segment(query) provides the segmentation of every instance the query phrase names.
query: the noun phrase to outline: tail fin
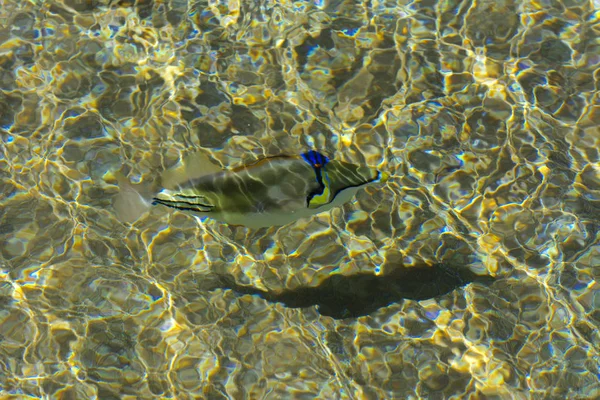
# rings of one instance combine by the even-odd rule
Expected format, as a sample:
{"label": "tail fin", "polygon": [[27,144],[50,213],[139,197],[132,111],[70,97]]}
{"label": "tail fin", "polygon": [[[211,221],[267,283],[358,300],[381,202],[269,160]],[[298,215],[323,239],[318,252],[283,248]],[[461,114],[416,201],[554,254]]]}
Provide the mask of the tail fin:
{"label": "tail fin", "polygon": [[[195,200],[176,192],[180,185],[201,176],[222,171],[221,167],[211,160],[205,152],[200,151],[186,155],[174,166],[166,170],[155,182],[132,184],[126,176],[119,171],[109,172],[104,177],[104,181],[115,181],[119,188],[119,192],[113,199],[113,207],[118,218],[123,222],[129,223],[134,222],[150,209],[153,203],[161,204],[180,209],[193,209],[197,211],[208,211],[212,209],[212,205],[204,205],[194,193]],[[170,190],[174,191],[176,198],[171,198]],[[165,189],[159,193],[159,186]]]}
{"label": "tail fin", "polygon": [[119,171],[108,173],[104,180],[113,178],[118,183],[119,191],[113,199],[113,206],[116,214],[119,220],[126,223],[132,223],[138,219],[149,210],[152,204],[151,200],[153,192],[150,185],[146,184],[140,184],[134,185]]}

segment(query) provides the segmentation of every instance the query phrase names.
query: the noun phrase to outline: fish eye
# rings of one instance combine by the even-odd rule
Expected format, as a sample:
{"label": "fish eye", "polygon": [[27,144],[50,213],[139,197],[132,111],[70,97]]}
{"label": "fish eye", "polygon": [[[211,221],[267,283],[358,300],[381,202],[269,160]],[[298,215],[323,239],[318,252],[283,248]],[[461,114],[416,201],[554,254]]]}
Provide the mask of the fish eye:
{"label": "fish eye", "polygon": [[316,168],[320,168],[322,167],[329,162],[329,159],[325,156],[316,151],[312,150],[309,150],[309,151],[302,154],[302,158],[311,165]]}

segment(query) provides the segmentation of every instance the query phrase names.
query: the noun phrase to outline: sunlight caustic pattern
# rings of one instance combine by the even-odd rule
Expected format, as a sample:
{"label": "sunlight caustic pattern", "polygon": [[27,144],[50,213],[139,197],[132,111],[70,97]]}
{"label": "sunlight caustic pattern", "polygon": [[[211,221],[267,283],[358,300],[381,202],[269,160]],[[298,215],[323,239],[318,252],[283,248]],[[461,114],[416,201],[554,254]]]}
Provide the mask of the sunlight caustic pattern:
{"label": "sunlight caustic pattern", "polygon": [[[600,187],[600,10],[596,1],[458,1],[251,1],[55,0],[23,2],[0,0],[0,359],[0,391],[4,395],[62,398],[320,398],[324,399],[439,398],[597,398],[600,394],[599,371]],[[250,229],[155,206],[132,224],[118,220],[112,203],[118,192],[116,170],[138,187],[153,187],[161,173],[201,148],[225,168],[234,168],[267,157],[316,149],[331,158],[389,172],[388,182],[366,187],[345,205],[283,226]],[[338,304],[342,319],[321,314],[318,307],[293,308],[244,291],[245,286],[276,296],[322,285],[334,275],[374,274],[384,276],[436,264],[494,278],[490,284],[477,281],[427,300],[403,299],[356,318]]]}

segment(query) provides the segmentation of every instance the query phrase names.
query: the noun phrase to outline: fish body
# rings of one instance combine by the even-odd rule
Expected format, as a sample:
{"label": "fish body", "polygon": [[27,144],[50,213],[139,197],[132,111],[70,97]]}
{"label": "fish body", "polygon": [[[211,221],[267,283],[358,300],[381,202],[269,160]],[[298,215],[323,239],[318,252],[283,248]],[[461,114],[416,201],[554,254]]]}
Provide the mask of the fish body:
{"label": "fish body", "polygon": [[313,167],[299,157],[272,157],[260,161],[249,166],[230,171],[226,170],[213,174],[202,176],[188,181],[171,190],[163,190],[153,199],[155,203],[175,208],[199,212],[226,213],[253,213],[268,210],[292,211],[306,206],[307,195],[320,192],[320,185],[316,178]]}
{"label": "fish body", "polygon": [[191,212],[233,225],[241,225],[253,228],[284,225],[300,218],[307,217],[323,212],[349,201],[360,188],[368,184],[387,180],[387,175],[372,168],[329,159],[316,151],[310,151],[298,156],[279,156],[267,158],[246,166],[228,170],[217,168],[207,158],[195,164],[194,168],[184,168],[185,172],[179,174],[167,173],[162,177],[164,189],[153,197],[152,203]]}

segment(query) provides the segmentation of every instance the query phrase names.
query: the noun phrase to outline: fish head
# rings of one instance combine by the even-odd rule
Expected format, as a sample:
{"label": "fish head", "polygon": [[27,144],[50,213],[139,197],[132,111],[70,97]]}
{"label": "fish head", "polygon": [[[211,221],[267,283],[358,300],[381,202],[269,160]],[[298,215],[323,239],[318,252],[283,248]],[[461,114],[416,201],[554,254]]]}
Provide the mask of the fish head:
{"label": "fish head", "polygon": [[330,160],[322,167],[317,170],[317,174],[320,174],[320,178],[323,184],[322,192],[309,195],[307,199],[307,206],[311,209],[315,209],[323,206],[332,203],[338,194],[343,191],[352,188],[357,188],[371,183],[380,182],[385,182],[389,179],[389,175],[372,167],[348,163],[335,160]]}

